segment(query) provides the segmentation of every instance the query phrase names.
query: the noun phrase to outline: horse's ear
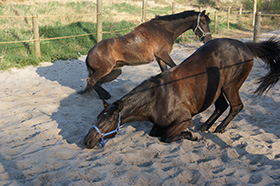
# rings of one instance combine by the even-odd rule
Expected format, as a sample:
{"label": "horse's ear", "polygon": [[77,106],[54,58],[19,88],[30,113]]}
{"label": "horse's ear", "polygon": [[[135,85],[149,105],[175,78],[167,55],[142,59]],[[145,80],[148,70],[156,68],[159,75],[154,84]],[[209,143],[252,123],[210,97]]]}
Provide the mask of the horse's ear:
{"label": "horse's ear", "polygon": [[206,14],[208,15],[207,16],[209,17],[210,12]]}
{"label": "horse's ear", "polygon": [[201,16],[204,16],[206,12],[204,9],[201,13]]}
{"label": "horse's ear", "polygon": [[106,108],[111,104],[108,103],[103,99],[102,100],[104,107],[105,108]]}

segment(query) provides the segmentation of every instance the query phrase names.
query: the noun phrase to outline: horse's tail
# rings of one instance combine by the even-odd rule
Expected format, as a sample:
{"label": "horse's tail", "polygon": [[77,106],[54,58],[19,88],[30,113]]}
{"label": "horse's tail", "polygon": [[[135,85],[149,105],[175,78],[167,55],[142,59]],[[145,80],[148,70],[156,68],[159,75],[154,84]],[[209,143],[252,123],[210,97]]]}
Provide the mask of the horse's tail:
{"label": "horse's tail", "polygon": [[[89,76],[87,77],[90,77],[95,71],[89,64],[88,60],[88,56],[87,56],[85,61],[86,63],[87,70],[89,74]],[[90,92],[92,89],[93,88],[88,81],[88,79],[87,80],[87,85],[85,89],[86,90],[79,91],[78,94],[85,94],[86,92]]]}
{"label": "horse's tail", "polygon": [[88,59],[88,55],[86,58],[86,62],[85,60],[86,64],[87,70],[89,74],[90,77],[95,71],[89,64]]}
{"label": "horse's tail", "polygon": [[260,95],[262,95],[264,92],[269,90],[279,81],[280,77],[280,41],[277,41],[274,36],[268,40],[263,42],[257,43],[248,42],[246,44],[252,52],[255,58],[256,57],[257,57],[261,59],[267,64],[268,72],[265,76],[258,79],[259,86],[255,92],[255,94]]}

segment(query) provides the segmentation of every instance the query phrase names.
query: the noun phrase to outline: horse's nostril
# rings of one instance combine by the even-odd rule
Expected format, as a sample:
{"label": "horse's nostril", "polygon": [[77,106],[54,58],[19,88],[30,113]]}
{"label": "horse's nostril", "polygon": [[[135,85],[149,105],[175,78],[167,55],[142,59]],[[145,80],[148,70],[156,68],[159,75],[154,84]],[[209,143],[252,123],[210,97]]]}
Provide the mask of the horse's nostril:
{"label": "horse's nostril", "polygon": [[91,140],[86,138],[85,136],[84,140],[84,144],[87,148],[91,143]]}

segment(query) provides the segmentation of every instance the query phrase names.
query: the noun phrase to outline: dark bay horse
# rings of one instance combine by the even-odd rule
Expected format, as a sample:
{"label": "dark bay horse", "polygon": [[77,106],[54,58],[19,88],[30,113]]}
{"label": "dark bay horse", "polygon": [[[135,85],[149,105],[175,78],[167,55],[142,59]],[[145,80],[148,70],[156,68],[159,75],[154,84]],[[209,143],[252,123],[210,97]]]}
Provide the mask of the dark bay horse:
{"label": "dark bay horse", "polygon": [[187,11],[176,14],[163,16],[159,16],[138,26],[131,32],[122,36],[103,40],[90,49],[86,59],[86,63],[89,74],[87,81],[87,86],[84,91],[78,93],[84,93],[94,89],[101,99],[109,99],[111,96],[100,84],[111,81],[117,78],[122,73],[121,68],[125,65],[135,65],[146,64],[156,60],[163,72],[166,69],[168,64],[171,68],[176,65],[169,55],[172,49],[173,44],[176,38],[187,30],[192,28],[196,34],[205,42],[211,39],[212,37],[209,27],[210,19],[204,12]]}
{"label": "dark bay horse", "polygon": [[84,143],[87,148],[92,148],[100,141],[102,134],[117,128],[118,116],[120,125],[132,121],[151,121],[154,125],[149,135],[160,137],[162,142],[172,142],[181,139],[195,140],[191,132],[185,130],[192,125],[192,117],[208,108],[210,105],[215,104],[215,111],[205,123],[200,128],[201,131],[207,131],[227,108],[230,104],[230,111],[228,115],[214,131],[222,134],[229,123],[240,111],[243,107],[239,94],[239,89],[251,71],[253,64],[253,59],[257,57],[260,58],[267,64],[269,71],[267,75],[259,79],[260,87],[255,91],[259,95],[268,90],[277,83],[280,77],[280,42],[273,39],[259,43],[244,43],[237,40],[222,38],[224,39],[215,39],[208,42],[179,65],[145,81],[119,100],[108,106],[99,114],[96,126],[100,131],[101,135],[98,134],[95,128],[91,128],[89,132],[84,139]]}

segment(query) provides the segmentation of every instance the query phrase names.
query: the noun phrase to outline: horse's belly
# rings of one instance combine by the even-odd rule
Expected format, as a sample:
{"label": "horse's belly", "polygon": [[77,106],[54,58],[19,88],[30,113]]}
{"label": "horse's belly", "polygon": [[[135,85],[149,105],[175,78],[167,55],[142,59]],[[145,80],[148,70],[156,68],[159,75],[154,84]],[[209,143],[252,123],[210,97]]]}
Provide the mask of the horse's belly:
{"label": "horse's belly", "polygon": [[127,64],[126,65],[136,66],[137,65],[147,64],[156,60],[154,55],[146,55],[142,53],[139,53],[135,54],[137,53],[132,54],[132,53],[128,55],[124,55],[122,59],[118,60],[119,61],[123,61]]}
{"label": "horse's belly", "polygon": [[133,61],[129,63],[129,65],[134,66],[147,64],[153,62],[151,61],[155,61],[155,59],[148,59],[150,60],[142,61]]}

